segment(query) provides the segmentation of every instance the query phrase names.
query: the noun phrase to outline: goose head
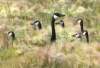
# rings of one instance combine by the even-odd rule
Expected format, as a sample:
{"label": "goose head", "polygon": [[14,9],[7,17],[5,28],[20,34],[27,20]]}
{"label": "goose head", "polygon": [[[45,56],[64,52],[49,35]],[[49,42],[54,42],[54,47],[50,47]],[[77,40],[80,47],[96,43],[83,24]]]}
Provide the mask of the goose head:
{"label": "goose head", "polygon": [[59,17],[64,17],[66,15],[59,13],[54,13],[53,16],[53,17],[56,21]]}
{"label": "goose head", "polygon": [[79,24],[81,24],[79,25],[83,24],[83,19],[82,18],[78,18],[74,23],[74,25]]}
{"label": "goose head", "polygon": [[11,37],[14,41],[15,37],[15,33],[13,31],[9,31],[8,33],[8,37]]}
{"label": "goose head", "polygon": [[41,22],[38,20],[35,21],[30,24],[36,29],[36,27],[39,29],[43,28],[42,27]]}

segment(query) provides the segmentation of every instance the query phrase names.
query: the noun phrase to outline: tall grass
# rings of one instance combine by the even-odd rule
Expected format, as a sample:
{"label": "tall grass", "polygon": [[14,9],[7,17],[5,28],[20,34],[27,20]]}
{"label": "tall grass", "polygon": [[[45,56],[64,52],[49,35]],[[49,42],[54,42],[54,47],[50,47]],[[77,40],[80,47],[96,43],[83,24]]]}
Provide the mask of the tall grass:
{"label": "tall grass", "polygon": [[[100,13],[100,4],[99,6],[100,1],[96,0],[69,0],[25,0],[19,1],[21,0],[6,0],[4,1],[0,0],[0,45],[0,68],[100,68],[100,48],[99,44],[100,40],[100,30],[99,32],[100,24],[100,19],[99,21]],[[75,31],[79,30],[73,25],[74,21],[79,17],[80,17],[84,19],[84,22],[85,30],[86,28],[89,32],[90,38],[90,42],[91,43],[87,44],[84,38],[83,42],[76,39],[71,36]],[[57,40],[56,42],[52,44],[50,43],[51,29],[50,25],[51,21],[51,17],[54,12],[58,12],[62,13],[66,15],[65,18],[60,18],[63,19],[65,22],[65,26],[67,26],[63,29],[60,25],[56,25]],[[36,20],[40,20],[42,22],[43,28],[41,31],[35,30],[34,30],[30,24],[31,23]],[[16,35],[16,39],[14,42],[13,47],[12,45],[10,42],[10,41],[7,36],[7,32],[10,31],[14,31]]]}

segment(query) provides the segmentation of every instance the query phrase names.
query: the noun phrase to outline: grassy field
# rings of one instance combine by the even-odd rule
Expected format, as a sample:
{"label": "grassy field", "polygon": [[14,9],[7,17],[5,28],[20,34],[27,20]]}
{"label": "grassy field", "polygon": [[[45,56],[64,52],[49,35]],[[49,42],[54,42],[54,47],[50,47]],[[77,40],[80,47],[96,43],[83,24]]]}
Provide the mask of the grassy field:
{"label": "grassy field", "polygon": [[[98,0],[0,0],[0,68],[100,68],[100,1]],[[57,25],[56,26],[57,40],[54,44],[50,43],[51,31],[50,22],[51,24],[51,17],[54,12],[58,12],[62,13],[66,15],[63,19],[65,23],[65,28],[61,28],[61,26]],[[85,29],[87,29],[89,32],[90,42],[91,43],[87,44],[85,39],[84,39],[81,41],[77,40],[77,39],[72,37],[71,35],[77,31],[78,31],[79,27],[74,25],[75,22],[77,18],[82,18],[84,19],[84,23]],[[37,19],[41,21],[43,26],[43,29],[39,31],[40,30],[34,30],[30,24],[31,23]],[[8,39],[7,36],[7,32],[9,31],[14,31],[16,35],[16,39],[12,45],[12,40]]]}

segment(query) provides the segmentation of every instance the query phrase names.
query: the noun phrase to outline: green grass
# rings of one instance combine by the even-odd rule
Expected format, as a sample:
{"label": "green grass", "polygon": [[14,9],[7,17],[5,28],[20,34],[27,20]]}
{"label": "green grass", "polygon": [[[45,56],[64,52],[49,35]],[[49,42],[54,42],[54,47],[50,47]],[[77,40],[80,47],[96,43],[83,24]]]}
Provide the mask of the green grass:
{"label": "green grass", "polygon": [[4,49],[0,50],[0,61],[9,59],[13,57],[14,57],[18,56],[15,54],[15,50],[17,49],[11,48],[7,49]]}
{"label": "green grass", "polygon": [[[0,48],[0,68],[100,68],[100,48],[99,44],[100,40],[100,19],[99,21],[100,15],[100,1],[98,0],[73,0],[69,1],[65,0],[26,0],[21,1],[17,0],[6,0],[4,1],[0,0],[0,39],[0,47],[4,46],[2,47],[4,48]],[[51,21],[51,17],[54,12],[60,12],[66,15],[64,18],[60,18],[63,19],[65,21],[65,25],[66,27],[64,29],[60,27],[62,26],[56,25],[57,40],[56,42],[52,44],[50,43],[51,29],[50,25]],[[77,26],[75,26],[73,25],[74,21],[79,17],[80,17],[84,19],[84,23],[85,29],[87,29],[89,32],[90,38],[90,42],[88,45],[85,40],[85,39],[82,41],[77,40],[77,39],[70,36],[78,30]],[[11,47],[10,41],[3,34],[8,32],[9,30],[13,30],[16,34],[17,39],[14,42],[13,47]],[[41,21],[43,25],[43,29],[41,31],[35,30],[34,30],[30,24],[31,23],[35,20],[39,20]],[[10,47],[6,48],[6,46],[7,45]],[[5,25],[3,26],[1,26],[1,25]]]}

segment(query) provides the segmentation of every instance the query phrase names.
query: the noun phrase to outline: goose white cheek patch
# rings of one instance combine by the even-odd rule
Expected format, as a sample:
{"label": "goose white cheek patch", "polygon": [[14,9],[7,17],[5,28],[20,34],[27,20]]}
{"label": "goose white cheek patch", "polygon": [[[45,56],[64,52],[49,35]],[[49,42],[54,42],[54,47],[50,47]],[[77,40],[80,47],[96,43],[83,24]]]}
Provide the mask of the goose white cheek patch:
{"label": "goose white cheek patch", "polygon": [[83,35],[86,35],[86,32],[84,32]]}
{"label": "goose white cheek patch", "polygon": [[55,20],[56,19],[59,17],[55,15],[53,16]]}
{"label": "goose white cheek patch", "polygon": [[12,36],[12,33],[9,33],[8,35],[9,37]]}
{"label": "goose white cheek patch", "polygon": [[78,23],[82,22],[80,21],[82,20],[78,20]]}
{"label": "goose white cheek patch", "polygon": [[38,26],[39,22],[36,22],[35,25]]}

